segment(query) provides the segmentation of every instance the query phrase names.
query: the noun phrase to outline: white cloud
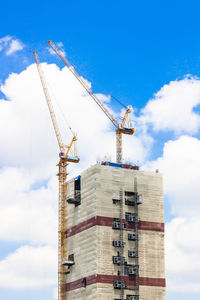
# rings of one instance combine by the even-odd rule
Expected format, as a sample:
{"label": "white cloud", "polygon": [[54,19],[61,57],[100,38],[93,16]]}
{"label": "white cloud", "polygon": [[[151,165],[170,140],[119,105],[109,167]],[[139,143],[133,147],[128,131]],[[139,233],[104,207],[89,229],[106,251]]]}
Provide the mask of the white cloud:
{"label": "white cloud", "polygon": [[143,123],[147,123],[153,125],[154,130],[159,131],[173,131],[177,134],[183,133],[187,133],[192,134],[198,132],[200,125],[200,116],[194,110],[200,103],[200,80],[197,78],[188,76],[181,80],[172,81],[168,84],[164,85],[154,96],[154,98],[149,101],[143,110],[140,118]]}
{"label": "white cloud", "polygon": [[1,52],[4,48],[5,47],[9,44],[8,43],[12,38],[12,37],[8,35],[2,38],[0,38],[0,50]]}
{"label": "white cloud", "polygon": [[53,298],[57,300],[58,298],[58,288],[54,288],[53,293]]}
{"label": "white cloud", "polygon": [[0,51],[1,51],[5,49],[6,51],[6,55],[11,55],[16,52],[22,50],[24,47],[24,45],[20,40],[8,35],[0,39]]}
{"label": "white cloud", "polygon": [[53,177],[48,183],[46,187],[42,187],[38,189],[32,189],[32,186],[35,182],[35,178],[25,170],[21,170],[18,168],[6,168],[0,171],[0,218],[1,222],[0,231],[0,239],[10,241],[27,242],[36,245],[57,245],[57,203],[58,199],[57,182]]}
{"label": "white cloud", "polygon": [[8,35],[2,38],[0,38],[0,43],[8,43],[12,38],[12,37]]}
{"label": "white cloud", "polygon": [[13,39],[10,44],[9,47],[6,52],[6,55],[10,55],[14,53],[23,49],[24,47],[23,43],[19,40],[15,39]]}
{"label": "white cloud", "polygon": [[200,242],[198,238],[200,234],[200,203],[199,199],[200,189],[199,181],[200,159],[200,141],[196,138],[188,136],[182,136],[176,140],[166,142],[163,151],[163,156],[145,166],[150,169],[155,169],[159,168],[164,177],[164,191],[169,200],[172,213],[176,216],[166,225],[166,260],[167,286],[169,290],[187,292],[200,292],[200,286],[199,282],[200,272]]}
{"label": "white cloud", "polygon": [[14,253],[8,255],[4,260],[0,261],[0,287],[12,289],[28,289],[44,287],[51,286],[55,286],[57,281],[57,249],[49,246],[41,247],[37,247],[23,246],[15,251]]}
{"label": "white cloud", "polygon": [[195,216],[199,214],[200,210],[200,203],[199,199],[200,189],[199,181],[200,159],[199,152],[200,154],[200,141],[196,138],[188,136],[182,136],[176,140],[172,141],[172,140],[165,143],[163,151],[163,156],[152,162],[143,167],[145,168],[152,169],[159,169],[164,175],[164,189],[165,193],[168,197],[171,205],[172,213],[177,216]]}
{"label": "white cloud", "polygon": [[9,41],[12,39],[11,36],[8,35],[0,39],[0,50],[1,52],[4,48],[5,47],[7,46]]}
{"label": "white cloud", "polygon": [[[38,73],[35,65],[31,65],[24,71],[19,74],[11,74],[4,84],[1,88],[2,91],[10,101],[0,101],[0,126],[7,130],[0,132],[1,143],[5,145],[0,150],[0,158],[1,164],[14,166],[31,167],[32,172],[36,172],[43,175],[43,177],[51,172],[58,156],[58,148],[45,99],[43,93]],[[49,85],[58,100],[59,105],[63,113],[67,118],[73,129],[78,135],[78,147],[81,160],[79,166],[84,167],[96,162],[96,158],[100,156],[101,158],[107,153],[111,154],[113,161],[115,158],[115,136],[114,129],[110,121],[91,98],[87,94],[66,67],[61,70],[55,65],[42,64]],[[129,152],[128,155],[132,160],[138,158],[144,160],[148,148],[145,140],[144,144],[135,136],[129,136],[129,143],[133,151],[127,150],[126,144],[124,144],[124,153]],[[72,137],[69,132],[68,127],[63,121],[62,115],[54,100],[54,106],[63,136],[64,142],[69,143]],[[38,172],[38,167],[42,171]],[[13,153],[13,144],[15,150]]]}
{"label": "white cloud", "polygon": [[200,262],[199,258],[200,246],[200,242],[198,238],[200,234],[200,218],[175,218],[167,224],[166,229],[166,259],[167,285],[168,289],[173,291],[192,292],[200,292],[200,285],[199,281],[200,273]]}

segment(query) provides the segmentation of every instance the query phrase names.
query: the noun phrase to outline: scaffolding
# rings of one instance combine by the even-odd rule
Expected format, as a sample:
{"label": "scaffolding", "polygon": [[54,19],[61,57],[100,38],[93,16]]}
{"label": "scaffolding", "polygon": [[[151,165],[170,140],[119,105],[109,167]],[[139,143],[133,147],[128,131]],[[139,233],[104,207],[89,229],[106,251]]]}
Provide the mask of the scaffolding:
{"label": "scaffolding", "polygon": [[[119,218],[114,218],[113,229],[118,229],[120,233],[119,236],[119,241],[113,241],[113,246],[118,247],[119,251],[117,256],[113,256],[113,263],[119,266],[118,274],[117,274],[120,278],[120,280],[114,280],[113,283],[114,289],[120,289],[120,299],[113,299],[116,300],[124,300],[124,290],[130,290],[131,295],[126,295],[126,300],[139,300],[139,233],[138,226],[139,222],[138,211],[138,205],[142,203],[142,195],[138,195],[137,188],[137,182],[135,177],[134,182],[134,192],[130,191],[124,191],[120,187],[119,194],[119,199],[112,199],[114,204],[119,206]],[[128,257],[134,262],[128,265],[126,257],[124,250],[125,243],[124,236],[124,230],[125,232],[129,231],[127,236],[127,240],[132,242],[132,247],[128,251]],[[134,285],[127,284],[124,276],[135,276]],[[125,212],[125,224],[124,221],[124,205],[130,206],[132,211],[130,212]],[[127,224],[128,228],[125,228]]]}

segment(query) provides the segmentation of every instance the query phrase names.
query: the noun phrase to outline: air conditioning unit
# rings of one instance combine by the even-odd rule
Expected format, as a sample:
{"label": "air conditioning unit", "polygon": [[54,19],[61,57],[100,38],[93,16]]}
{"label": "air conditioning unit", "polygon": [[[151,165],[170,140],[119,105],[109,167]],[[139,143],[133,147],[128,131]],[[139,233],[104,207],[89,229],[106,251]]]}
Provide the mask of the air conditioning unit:
{"label": "air conditioning unit", "polygon": [[68,266],[69,267],[75,264],[75,262],[70,260],[63,259],[62,258],[61,263],[63,266]]}
{"label": "air conditioning unit", "polygon": [[143,203],[143,198],[141,194],[139,195],[137,195],[137,199],[136,202],[138,205]]}
{"label": "air conditioning unit", "polygon": [[126,244],[122,241],[123,242],[119,241],[113,241],[112,243],[114,247],[124,247],[124,244]]}
{"label": "air conditioning unit", "polygon": [[[114,221],[113,224],[112,228],[115,229],[120,229],[120,222],[118,222]],[[122,224],[122,229],[126,228],[125,227],[125,225],[123,222]]]}
{"label": "air conditioning unit", "polygon": [[125,205],[130,206],[135,206],[135,201],[133,201],[125,199]]}
{"label": "air conditioning unit", "polygon": [[125,196],[133,198],[134,196],[135,198],[136,193],[135,192],[125,191]]}
{"label": "air conditioning unit", "polygon": [[126,298],[126,300],[139,300],[139,296],[137,295],[127,295]]}
{"label": "air conditioning unit", "polygon": [[133,233],[128,233],[128,240],[136,241],[138,238],[137,234]]}
{"label": "air conditioning unit", "polygon": [[128,274],[131,275],[138,275],[138,266],[129,266],[128,269]]}
{"label": "air conditioning unit", "polygon": [[118,222],[120,222],[120,218],[113,218],[113,221]]}
{"label": "air conditioning unit", "polygon": [[113,283],[114,288],[117,289],[125,289],[126,285],[125,286],[125,282],[114,280]]}
{"label": "air conditioning unit", "polygon": [[128,257],[133,258],[137,257],[137,251],[133,250],[128,250]]}
{"label": "air conditioning unit", "polygon": [[113,256],[113,263],[116,264],[120,264],[121,262],[121,257],[119,256]]}
{"label": "air conditioning unit", "polygon": [[118,222],[114,221],[113,224],[113,229],[120,229],[120,222]]}
{"label": "air conditioning unit", "polygon": [[116,264],[124,264],[125,258],[123,257],[117,256],[113,256],[113,263]]}
{"label": "air conditioning unit", "polygon": [[113,203],[113,204],[117,204],[120,203],[120,199],[112,199]]}
{"label": "air conditioning unit", "polygon": [[135,214],[131,214],[127,213],[126,216],[126,221],[131,224],[134,223],[138,222],[138,216]]}
{"label": "air conditioning unit", "polygon": [[81,204],[80,199],[81,198],[77,199],[79,198],[73,198],[67,197],[67,202],[70,204],[75,204],[75,206],[77,206]]}

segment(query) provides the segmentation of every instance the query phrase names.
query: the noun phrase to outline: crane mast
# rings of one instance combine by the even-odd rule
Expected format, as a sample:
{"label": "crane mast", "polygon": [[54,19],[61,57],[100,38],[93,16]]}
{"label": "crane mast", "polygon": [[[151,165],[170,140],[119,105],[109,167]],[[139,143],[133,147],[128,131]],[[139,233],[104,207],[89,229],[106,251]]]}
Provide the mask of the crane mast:
{"label": "crane mast", "polygon": [[133,135],[134,131],[134,128],[128,128],[124,127],[127,118],[129,113],[131,112],[130,107],[127,107],[126,110],[125,115],[123,119],[121,124],[119,124],[108,110],[98,98],[91,89],[86,82],[77,72],[74,68],[66,58],[62,52],[58,50],[58,49],[53,42],[49,41],[46,43],[50,46],[63,62],[69,69],[76,78],[81,84],[88,93],[102,110],[110,120],[116,128],[116,162],[118,163],[122,163],[123,159],[122,154],[122,134],[124,134]]}
{"label": "crane mast", "polygon": [[66,154],[65,151],[65,147],[63,143],[53,107],[43,71],[40,63],[39,58],[35,51],[33,53],[34,55],[38,71],[44,92],[51,118],[54,128],[60,150],[61,151],[58,165],[59,169],[58,177],[59,183],[59,191],[58,214],[58,300],[66,300],[66,287],[65,289],[66,281],[66,265],[63,263],[66,258],[67,253],[66,252],[66,215],[67,213],[66,208],[67,190],[66,192],[67,172],[67,166],[68,162],[78,163],[80,159],[76,154],[73,156],[69,156],[69,153],[72,146],[77,140],[76,135],[74,135],[70,144],[67,148]]}

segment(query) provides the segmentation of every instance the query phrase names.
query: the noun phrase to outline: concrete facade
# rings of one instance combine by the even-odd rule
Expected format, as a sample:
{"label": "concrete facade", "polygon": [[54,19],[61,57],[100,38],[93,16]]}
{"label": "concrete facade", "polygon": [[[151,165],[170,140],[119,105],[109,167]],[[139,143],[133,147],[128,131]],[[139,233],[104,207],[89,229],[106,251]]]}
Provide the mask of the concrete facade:
{"label": "concrete facade", "polygon": [[[80,191],[81,197],[80,205],[67,204],[66,237],[67,255],[73,255],[75,264],[68,269],[66,288],[67,292],[66,294],[67,300],[78,299],[97,299],[112,300],[116,299],[165,300],[165,280],[164,257],[164,209],[162,183],[162,175],[158,173],[148,172],[141,171],[97,164],[84,171],[81,175],[80,183],[81,189]],[[74,198],[75,181],[72,178],[67,184],[67,194],[69,198]],[[142,204],[131,206],[127,200],[131,200],[138,195],[142,195]],[[138,216],[139,220],[137,224],[129,222],[126,218],[127,213]],[[119,221],[120,215],[125,227],[124,229],[113,229],[115,220]],[[125,289],[113,288],[114,281],[122,281],[126,284]],[[124,260],[123,264],[113,264],[113,256],[123,256]],[[139,265],[137,276],[128,274],[131,266]],[[136,258],[127,256],[129,250],[133,251],[138,250],[138,257]],[[113,241],[119,241],[123,239],[123,247],[117,247],[113,246]],[[138,235],[137,242],[127,238],[130,233]],[[129,295],[134,295],[139,298],[127,298]]]}

